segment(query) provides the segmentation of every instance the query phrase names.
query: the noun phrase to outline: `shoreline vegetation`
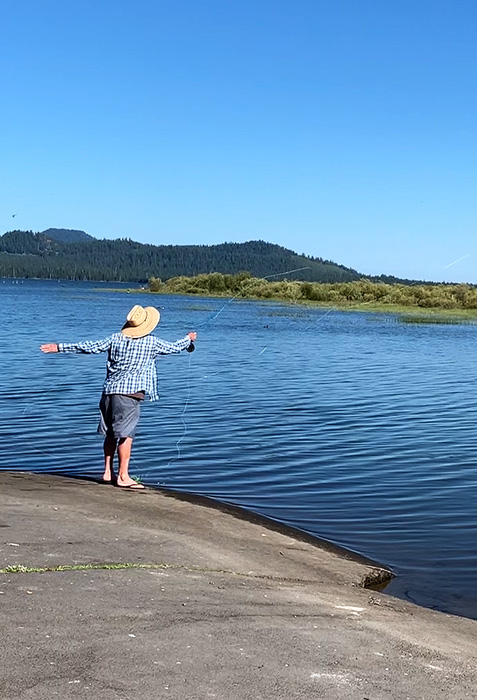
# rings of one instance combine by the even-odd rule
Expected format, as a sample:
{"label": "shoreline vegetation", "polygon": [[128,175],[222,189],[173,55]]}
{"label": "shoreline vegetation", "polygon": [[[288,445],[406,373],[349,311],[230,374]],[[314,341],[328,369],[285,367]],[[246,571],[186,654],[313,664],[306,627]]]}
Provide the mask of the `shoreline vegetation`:
{"label": "shoreline vegetation", "polygon": [[400,321],[410,323],[461,323],[477,321],[477,288],[467,284],[420,284],[410,285],[373,282],[366,279],[341,283],[321,283],[290,280],[271,281],[254,277],[248,272],[229,275],[216,272],[191,277],[179,276],[164,281],[155,277],[149,278],[149,287],[140,291],[161,294],[191,295],[209,297],[232,297],[251,300],[267,300],[325,307],[335,307],[341,310],[349,310],[403,314]]}

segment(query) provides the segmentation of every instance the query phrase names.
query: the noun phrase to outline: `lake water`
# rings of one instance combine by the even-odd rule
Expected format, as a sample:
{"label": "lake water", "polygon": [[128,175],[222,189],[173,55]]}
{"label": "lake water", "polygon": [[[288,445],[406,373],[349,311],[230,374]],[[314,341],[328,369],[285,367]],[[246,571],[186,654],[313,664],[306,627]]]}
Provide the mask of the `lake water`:
{"label": "lake water", "polygon": [[476,360],[477,326],[401,324],[391,315],[340,312],[289,305],[111,292],[98,284],[0,280],[3,331],[0,343],[2,392],[0,398],[0,468],[99,477],[102,467],[101,438],[96,435],[97,407],[104,375],[105,355],[42,355],[40,343],[102,338],[119,329],[133,303],[162,306],[158,335],[172,341],[195,329],[199,332],[195,353],[158,358],[161,402],[144,404],[130,471],[151,485],[204,495],[241,506],[330,541],[390,566],[397,575],[386,591],[426,606],[477,619],[477,429]]}

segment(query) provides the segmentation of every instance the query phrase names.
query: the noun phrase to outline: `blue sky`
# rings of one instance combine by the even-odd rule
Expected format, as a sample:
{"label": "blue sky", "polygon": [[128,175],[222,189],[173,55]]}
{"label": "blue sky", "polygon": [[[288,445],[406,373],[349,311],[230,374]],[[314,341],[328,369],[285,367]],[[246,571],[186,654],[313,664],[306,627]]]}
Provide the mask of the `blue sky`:
{"label": "blue sky", "polygon": [[0,233],[15,228],[40,231],[51,226],[82,229],[99,238],[127,237],[156,244],[204,244],[261,239],[350,266],[366,274],[393,274],[401,277],[477,282],[476,192],[477,137],[477,5],[474,0],[133,0],[3,0],[0,36],[2,106],[1,117]]}

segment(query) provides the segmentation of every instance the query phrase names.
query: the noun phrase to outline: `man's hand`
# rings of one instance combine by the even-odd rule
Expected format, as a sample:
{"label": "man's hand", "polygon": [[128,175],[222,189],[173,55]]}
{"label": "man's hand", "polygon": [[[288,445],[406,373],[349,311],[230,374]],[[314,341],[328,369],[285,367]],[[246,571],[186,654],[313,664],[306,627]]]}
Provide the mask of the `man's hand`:
{"label": "man's hand", "polygon": [[189,332],[187,335],[190,337],[191,341],[195,341],[197,336],[197,333],[195,332]]}
{"label": "man's hand", "polygon": [[48,344],[44,344],[40,346],[41,351],[45,353],[55,353],[59,352],[58,347],[58,345],[54,343],[50,343]]}

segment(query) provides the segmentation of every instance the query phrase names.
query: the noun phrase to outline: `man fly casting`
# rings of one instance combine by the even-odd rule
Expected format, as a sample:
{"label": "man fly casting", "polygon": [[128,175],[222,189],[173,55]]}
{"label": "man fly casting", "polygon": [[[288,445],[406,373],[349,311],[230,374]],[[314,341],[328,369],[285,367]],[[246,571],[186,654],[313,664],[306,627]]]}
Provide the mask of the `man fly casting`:
{"label": "man fly casting", "polygon": [[[143,485],[136,482],[129,474],[129,464],[133,440],[140,415],[140,404],[147,394],[152,402],[158,399],[156,366],[155,361],[158,356],[180,352],[191,347],[198,334],[191,332],[177,342],[167,342],[151,334],[159,322],[161,313],[155,308],[135,305],[127,316],[126,322],[120,332],[98,341],[87,341],[73,344],[65,343],[50,343],[39,346],[44,353],[93,353],[108,352],[107,370],[100,402],[100,420],[97,431],[104,436],[104,467],[103,480],[121,487],[131,489],[144,489]],[[118,456],[118,474],[115,474],[113,462],[116,451]]]}

